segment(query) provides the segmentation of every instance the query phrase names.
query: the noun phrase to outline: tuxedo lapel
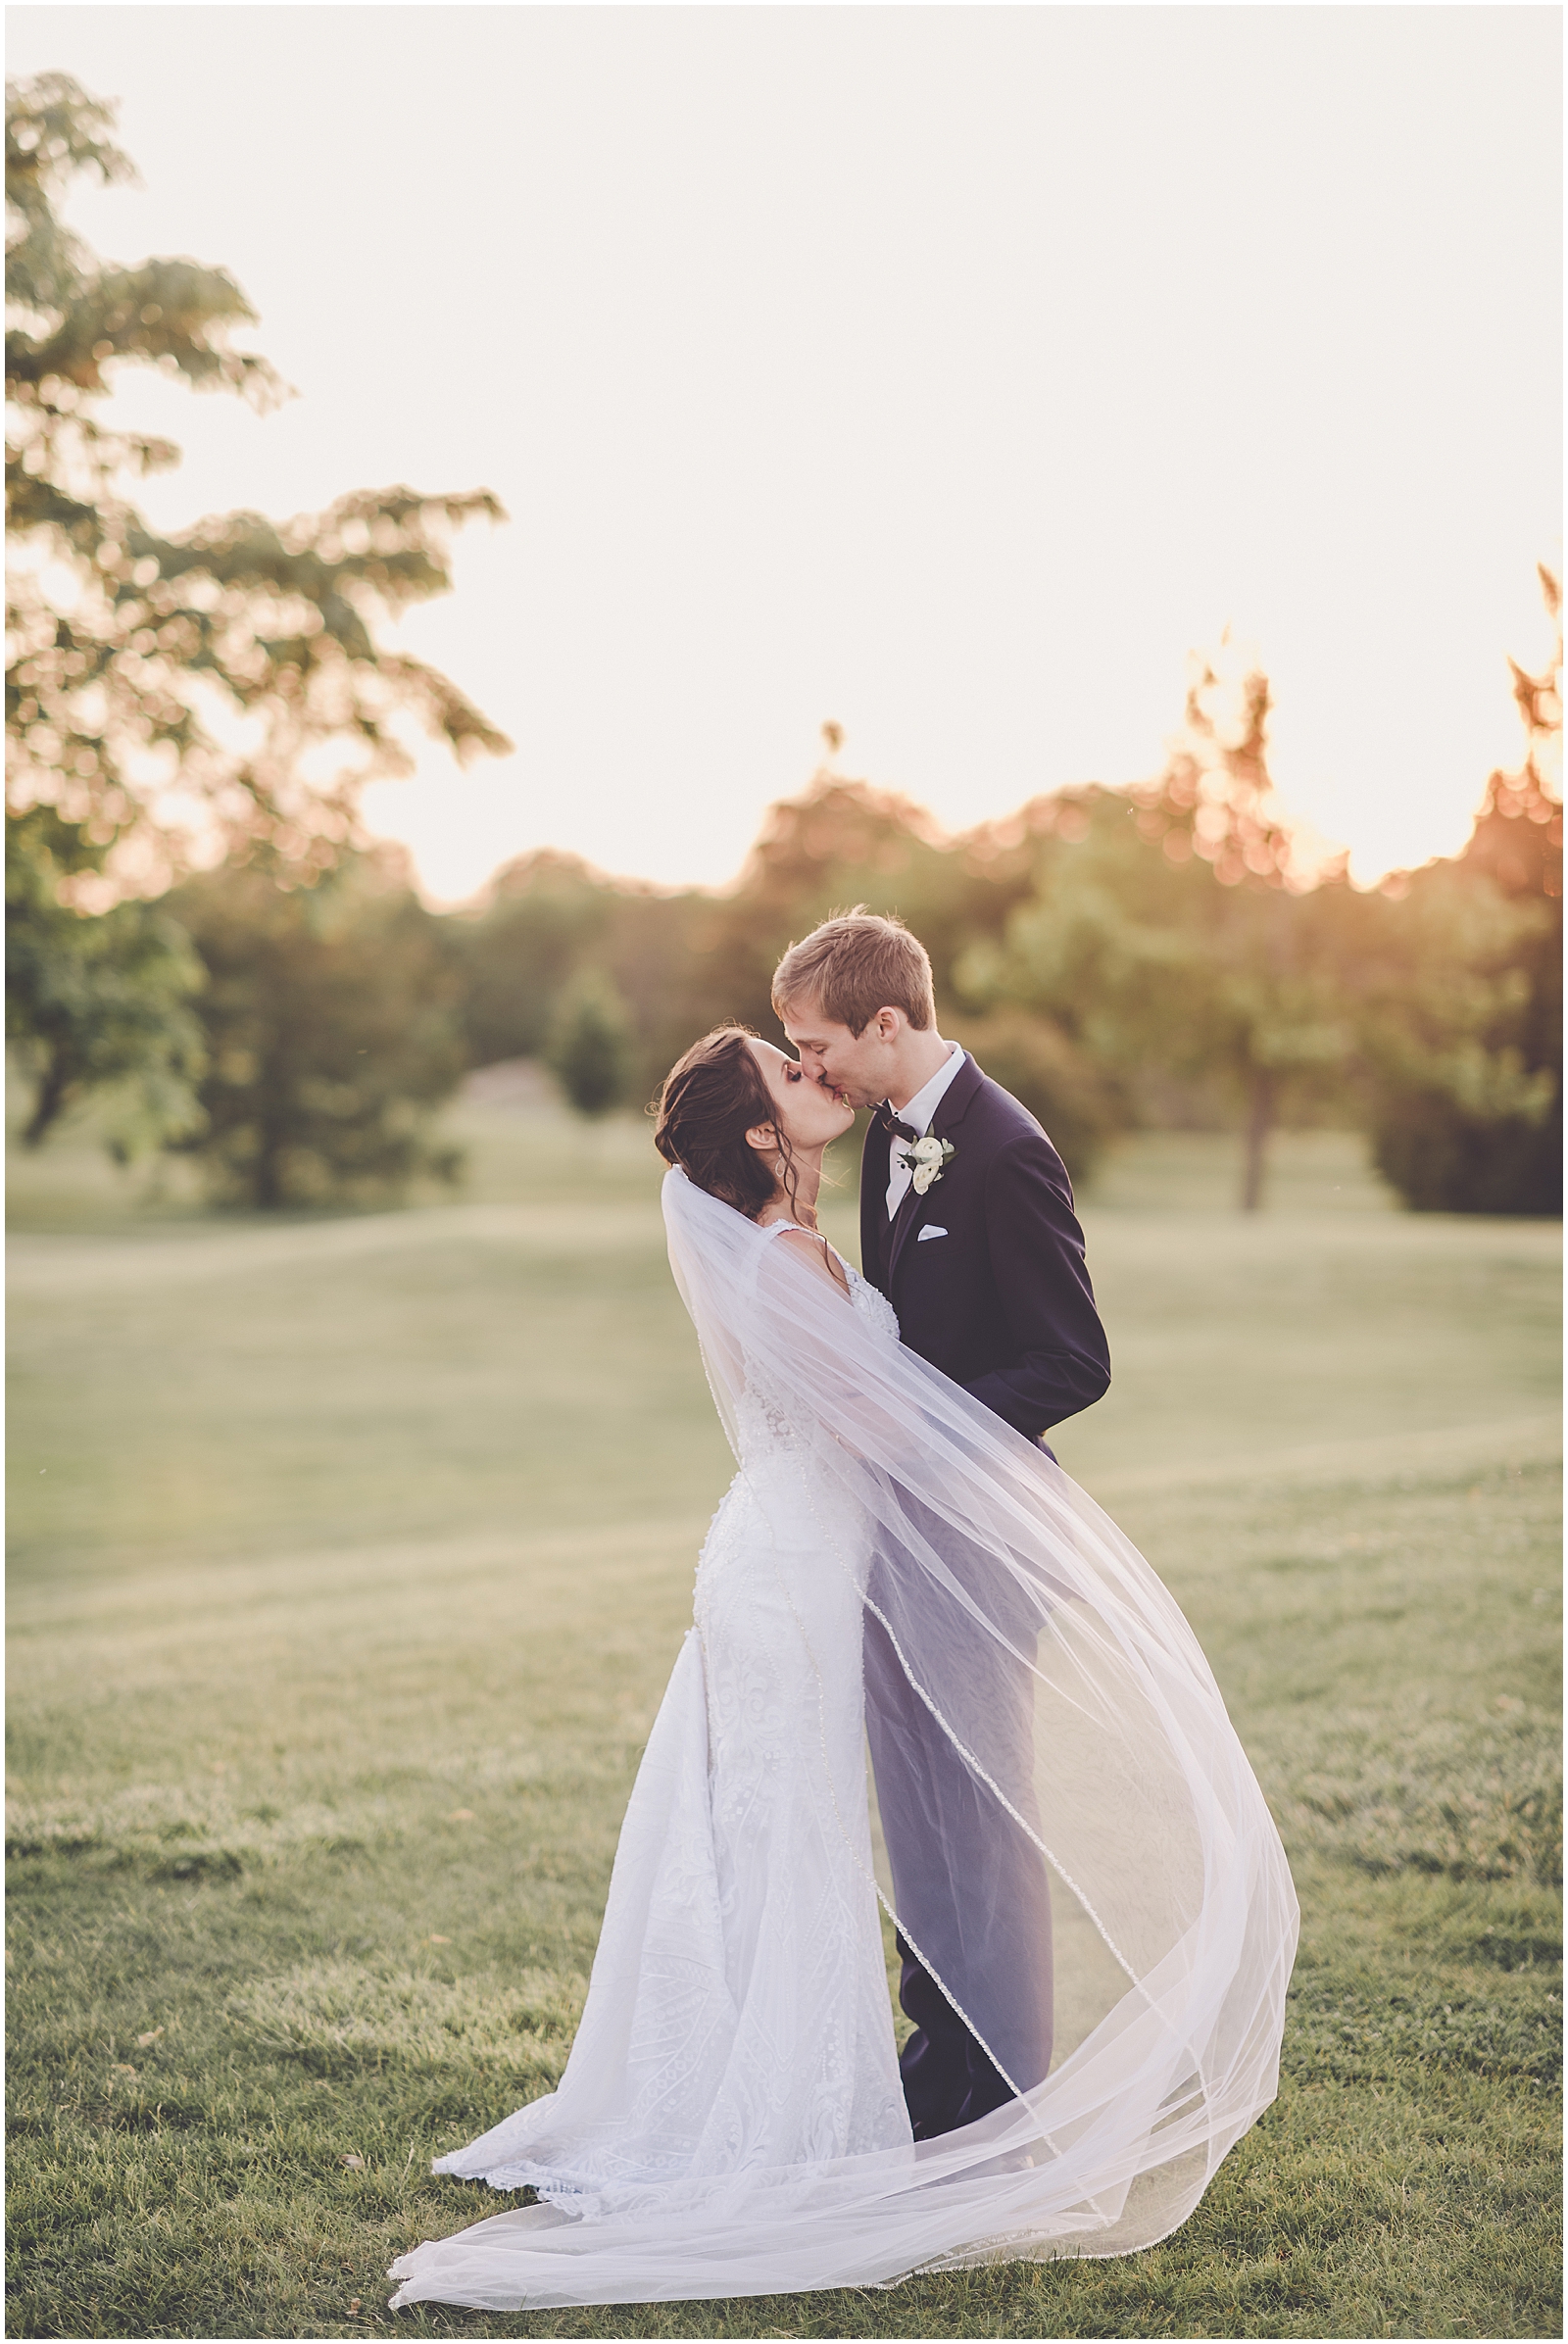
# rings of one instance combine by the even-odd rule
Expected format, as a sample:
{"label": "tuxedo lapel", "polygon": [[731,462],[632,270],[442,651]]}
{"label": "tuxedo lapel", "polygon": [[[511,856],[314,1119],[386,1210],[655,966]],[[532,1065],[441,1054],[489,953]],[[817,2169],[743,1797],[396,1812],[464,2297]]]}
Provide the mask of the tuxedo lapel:
{"label": "tuxedo lapel", "polygon": [[946,1139],[962,1119],[980,1091],[984,1077],[971,1054],[939,1102],[932,1119],[931,1129],[935,1136]]}
{"label": "tuxedo lapel", "polygon": [[[981,1088],[982,1076],[971,1055],[967,1059],[937,1105],[930,1127],[932,1135],[945,1140],[961,1120]],[[915,1195],[912,1183],[906,1193],[892,1225],[886,1286],[889,1296],[904,1253],[915,1228],[921,1224],[941,1184],[940,1180],[930,1185],[922,1197]]]}
{"label": "tuxedo lapel", "polygon": [[888,1277],[888,1223],[885,1205],[888,1157],[886,1138],[873,1117],[865,1135],[860,1172],[859,1209],[862,1274],[885,1294]]}

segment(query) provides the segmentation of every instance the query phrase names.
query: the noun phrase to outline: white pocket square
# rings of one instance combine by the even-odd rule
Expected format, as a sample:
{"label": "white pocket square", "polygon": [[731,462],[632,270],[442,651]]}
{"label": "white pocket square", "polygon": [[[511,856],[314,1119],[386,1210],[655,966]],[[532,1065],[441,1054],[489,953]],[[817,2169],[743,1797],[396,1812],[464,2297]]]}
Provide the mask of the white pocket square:
{"label": "white pocket square", "polygon": [[934,1226],[924,1226],[917,1233],[917,1243],[946,1237],[949,1233],[946,1228]]}

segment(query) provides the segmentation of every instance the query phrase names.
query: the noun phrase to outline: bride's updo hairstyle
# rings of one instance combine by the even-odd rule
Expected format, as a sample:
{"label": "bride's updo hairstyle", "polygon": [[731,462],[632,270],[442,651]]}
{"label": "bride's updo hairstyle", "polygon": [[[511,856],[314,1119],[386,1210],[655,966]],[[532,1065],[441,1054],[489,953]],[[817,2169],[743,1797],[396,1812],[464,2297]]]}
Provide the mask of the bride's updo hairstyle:
{"label": "bride's updo hairstyle", "polygon": [[[789,1144],[778,1122],[778,1111],[755,1052],[750,1049],[751,1029],[737,1024],[714,1029],[685,1051],[664,1080],[656,1109],[655,1146],[667,1163],[679,1166],[693,1183],[754,1221],[776,1194],[775,1159],[783,1159],[782,1182],[793,1202],[795,1178]],[[758,1150],[748,1144],[746,1132],[760,1125],[770,1125],[778,1136],[778,1152]]]}

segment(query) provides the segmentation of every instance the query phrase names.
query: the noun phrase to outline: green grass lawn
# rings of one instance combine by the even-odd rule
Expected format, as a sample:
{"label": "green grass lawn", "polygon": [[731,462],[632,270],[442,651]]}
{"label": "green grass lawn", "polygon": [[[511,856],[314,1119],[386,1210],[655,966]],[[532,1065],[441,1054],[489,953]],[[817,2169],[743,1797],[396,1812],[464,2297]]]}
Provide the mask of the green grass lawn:
{"label": "green grass lawn", "polygon": [[[1173,2241],[1142,2257],[915,2279],[898,2290],[499,2318],[431,2306],[390,2318],[382,2270],[397,2252],[506,2202],[426,2166],[561,2073],[583,1988],[627,1787],[688,1614],[696,1551],[730,1466],[662,1249],[655,1163],[642,1131],[490,1105],[461,1110],[475,1154],[467,1188],[396,1214],[274,1221],[204,1217],[177,1188],[149,1198],[71,1135],[15,1174],[12,1325],[11,2325],[14,2336],[1514,2336],[1558,2334],[1557,1229],[1400,1215],[1366,1177],[1355,1141],[1316,1134],[1282,1143],[1269,1212],[1246,1223],[1230,1209],[1231,1144],[1199,1137],[1145,1139],[1124,1149],[1084,1210],[1117,1370],[1109,1399],[1059,1436],[1063,1463],[1108,1505],[1179,1595],[1205,1646],[1285,1833],[1304,1911],[1280,2096]],[[848,1246],[849,1186],[829,1216]]]}

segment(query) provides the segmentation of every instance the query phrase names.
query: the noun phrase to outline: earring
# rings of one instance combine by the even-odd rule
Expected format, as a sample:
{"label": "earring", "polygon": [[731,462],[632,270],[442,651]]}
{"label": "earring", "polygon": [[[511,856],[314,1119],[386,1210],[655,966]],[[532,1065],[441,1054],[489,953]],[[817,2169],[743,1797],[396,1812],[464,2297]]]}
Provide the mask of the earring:
{"label": "earring", "polygon": [[782,1179],[786,1170],[786,1160],[781,1156],[775,1162],[775,1176]]}

